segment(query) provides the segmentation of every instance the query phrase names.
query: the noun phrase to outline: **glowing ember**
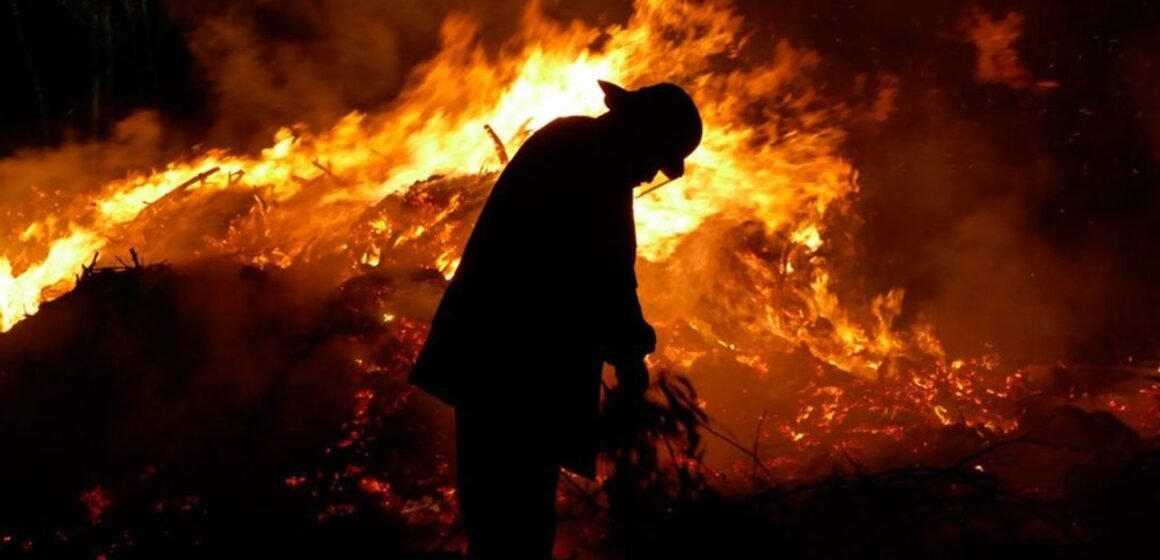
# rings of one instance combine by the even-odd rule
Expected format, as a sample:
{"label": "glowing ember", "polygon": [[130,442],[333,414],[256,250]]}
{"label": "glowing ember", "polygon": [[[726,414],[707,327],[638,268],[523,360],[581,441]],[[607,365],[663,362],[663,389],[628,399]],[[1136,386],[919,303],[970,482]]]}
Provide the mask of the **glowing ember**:
{"label": "glowing ember", "polygon": [[111,492],[99,486],[90,491],[83,493],[80,497],[80,501],[84,504],[87,509],[90,522],[96,524],[100,519],[104,513],[113,504],[113,496]]}
{"label": "glowing ember", "polygon": [[1055,82],[1043,81],[1033,83],[1014,46],[1023,33],[1024,16],[1015,12],[1007,12],[1001,19],[997,19],[977,6],[971,6],[960,22],[960,26],[966,37],[977,47],[976,77],[980,82],[1004,84],[1014,88],[1027,88],[1033,86],[1043,89],[1058,87]]}

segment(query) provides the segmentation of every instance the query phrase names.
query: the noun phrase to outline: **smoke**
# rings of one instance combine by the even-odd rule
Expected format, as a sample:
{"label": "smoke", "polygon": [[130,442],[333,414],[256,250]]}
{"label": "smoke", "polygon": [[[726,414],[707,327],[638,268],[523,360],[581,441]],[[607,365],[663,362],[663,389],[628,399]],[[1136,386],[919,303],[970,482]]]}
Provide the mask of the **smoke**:
{"label": "smoke", "polygon": [[1141,301],[1152,301],[1153,254],[1137,241],[1155,232],[1156,148],[1155,72],[1147,71],[1155,35],[1155,13],[1143,2],[1046,6],[1032,2],[996,3],[967,0],[911,6],[903,13],[893,4],[869,1],[740,3],[750,19],[775,36],[789,37],[820,52],[823,87],[832,93],[846,90],[865,75],[895,75],[899,87],[892,114],[883,121],[852,125],[846,149],[863,187],[855,206],[864,223],[854,234],[863,251],[856,272],[865,275],[872,294],[902,286],[906,291],[904,320],[922,317],[931,320],[949,353],[959,356],[998,351],[1015,360],[1126,360],[1129,355],[1154,354],[1155,321],[1131,311]]}
{"label": "smoke", "polygon": [[863,192],[858,207],[867,220],[860,237],[871,283],[880,289],[897,284],[907,289],[907,310],[931,320],[949,353],[959,356],[999,350],[1013,359],[1047,359],[1063,350],[1071,322],[1065,301],[1071,296],[1069,268],[1063,257],[1055,253],[1035,227],[1033,208],[1058,173],[1050,164],[1027,165],[1012,161],[996,146],[993,130],[947,110],[944,99],[911,90],[902,94],[908,115],[898,115],[882,130],[854,139],[856,166],[860,169]]}
{"label": "smoke", "polygon": [[[212,145],[251,148],[265,144],[276,127],[302,122],[317,130],[328,128],[337,119],[352,110],[372,111],[389,103],[398,94],[411,67],[436,53],[439,28],[450,13],[464,13],[482,23],[482,40],[493,49],[515,33],[526,2],[509,0],[470,2],[463,0],[438,0],[419,3],[402,0],[371,2],[331,2],[250,0],[212,4],[188,0],[171,0],[167,5],[188,29],[188,45],[209,83],[214,98],[216,118],[208,139]],[[566,19],[577,17],[604,18],[608,13],[594,4],[549,10],[554,16]]]}
{"label": "smoke", "polygon": [[0,190],[0,203],[11,204],[28,195],[30,188],[14,188],[18,186],[75,192],[102,180],[123,176],[127,171],[147,168],[160,160],[161,152],[162,126],[158,115],[150,111],[142,111],[132,115],[117,124],[106,142],[68,143],[56,149],[33,149],[21,151],[8,158],[0,160],[0,184],[14,187]]}
{"label": "smoke", "polygon": [[405,50],[422,48],[422,36],[432,34],[439,21],[434,13],[408,2],[268,2],[259,0],[208,5],[203,2],[170,2],[171,11],[188,26],[188,45],[210,85],[216,107],[216,121],[208,140],[216,145],[267,141],[271,128],[301,121],[316,128],[325,126],[354,107],[368,107],[388,99],[398,90],[404,72]]}
{"label": "smoke", "polygon": [[[123,177],[130,172],[146,169],[164,163],[167,141],[160,115],[151,111],[139,111],[116,123],[108,139],[98,141],[70,142],[55,148],[26,149],[0,160],[0,214],[6,216],[5,225],[0,231],[5,243],[4,256],[11,257],[23,251],[42,251],[41,241],[65,233],[73,216],[66,215],[65,209],[84,211],[75,207],[77,199],[84,201],[83,196],[96,191],[108,181]],[[35,231],[20,230],[32,222],[40,222],[42,227]],[[40,221],[55,214],[60,220]]]}

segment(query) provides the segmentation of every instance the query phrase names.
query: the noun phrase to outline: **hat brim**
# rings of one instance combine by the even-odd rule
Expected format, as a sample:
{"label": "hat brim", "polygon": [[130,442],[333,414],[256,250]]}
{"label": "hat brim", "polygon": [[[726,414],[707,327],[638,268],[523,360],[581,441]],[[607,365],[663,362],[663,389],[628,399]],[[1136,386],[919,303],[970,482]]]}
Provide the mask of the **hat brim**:
{"label": "hat brim", "polygon": [[674,161],[668,162],[662,165],[660,169],[662,173],[671,180],[677,179],[683,176],[685,172],[685,167],[683,158]]}

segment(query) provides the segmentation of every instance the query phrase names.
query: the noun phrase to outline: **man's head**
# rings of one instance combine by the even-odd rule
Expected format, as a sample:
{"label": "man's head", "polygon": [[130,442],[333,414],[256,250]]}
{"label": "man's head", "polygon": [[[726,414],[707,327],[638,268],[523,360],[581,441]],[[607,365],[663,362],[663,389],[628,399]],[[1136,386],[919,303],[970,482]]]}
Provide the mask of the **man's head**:
{"label": "man's head", "polygon": [[608,118],[615,123],[622,136],[624,155],[633,161],[632,169],[633,179],[646,182],[652,179],[659,170],[672,180],[684,174],[684,159],[695,150],[702,138],[702,121],[698,110],[688,93],[678,86],[670,83],[661,83],[630,91],[609,82],[598,81],[605,94],[605,104],[609,109]]}

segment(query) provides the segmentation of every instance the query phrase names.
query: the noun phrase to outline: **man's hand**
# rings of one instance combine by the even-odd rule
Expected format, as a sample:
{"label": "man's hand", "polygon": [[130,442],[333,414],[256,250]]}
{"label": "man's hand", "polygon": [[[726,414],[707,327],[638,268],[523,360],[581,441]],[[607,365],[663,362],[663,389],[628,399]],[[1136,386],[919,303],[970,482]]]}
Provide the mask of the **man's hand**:
{"label": "man's hand", "polygon": [[640,359],[632,360],[628,360],[624,362],[615,364],[615,369],[618,381],[619,388],[627,395],[635,397],[642,397],[647,389],[649,384],[649,372],[642,356]]}

